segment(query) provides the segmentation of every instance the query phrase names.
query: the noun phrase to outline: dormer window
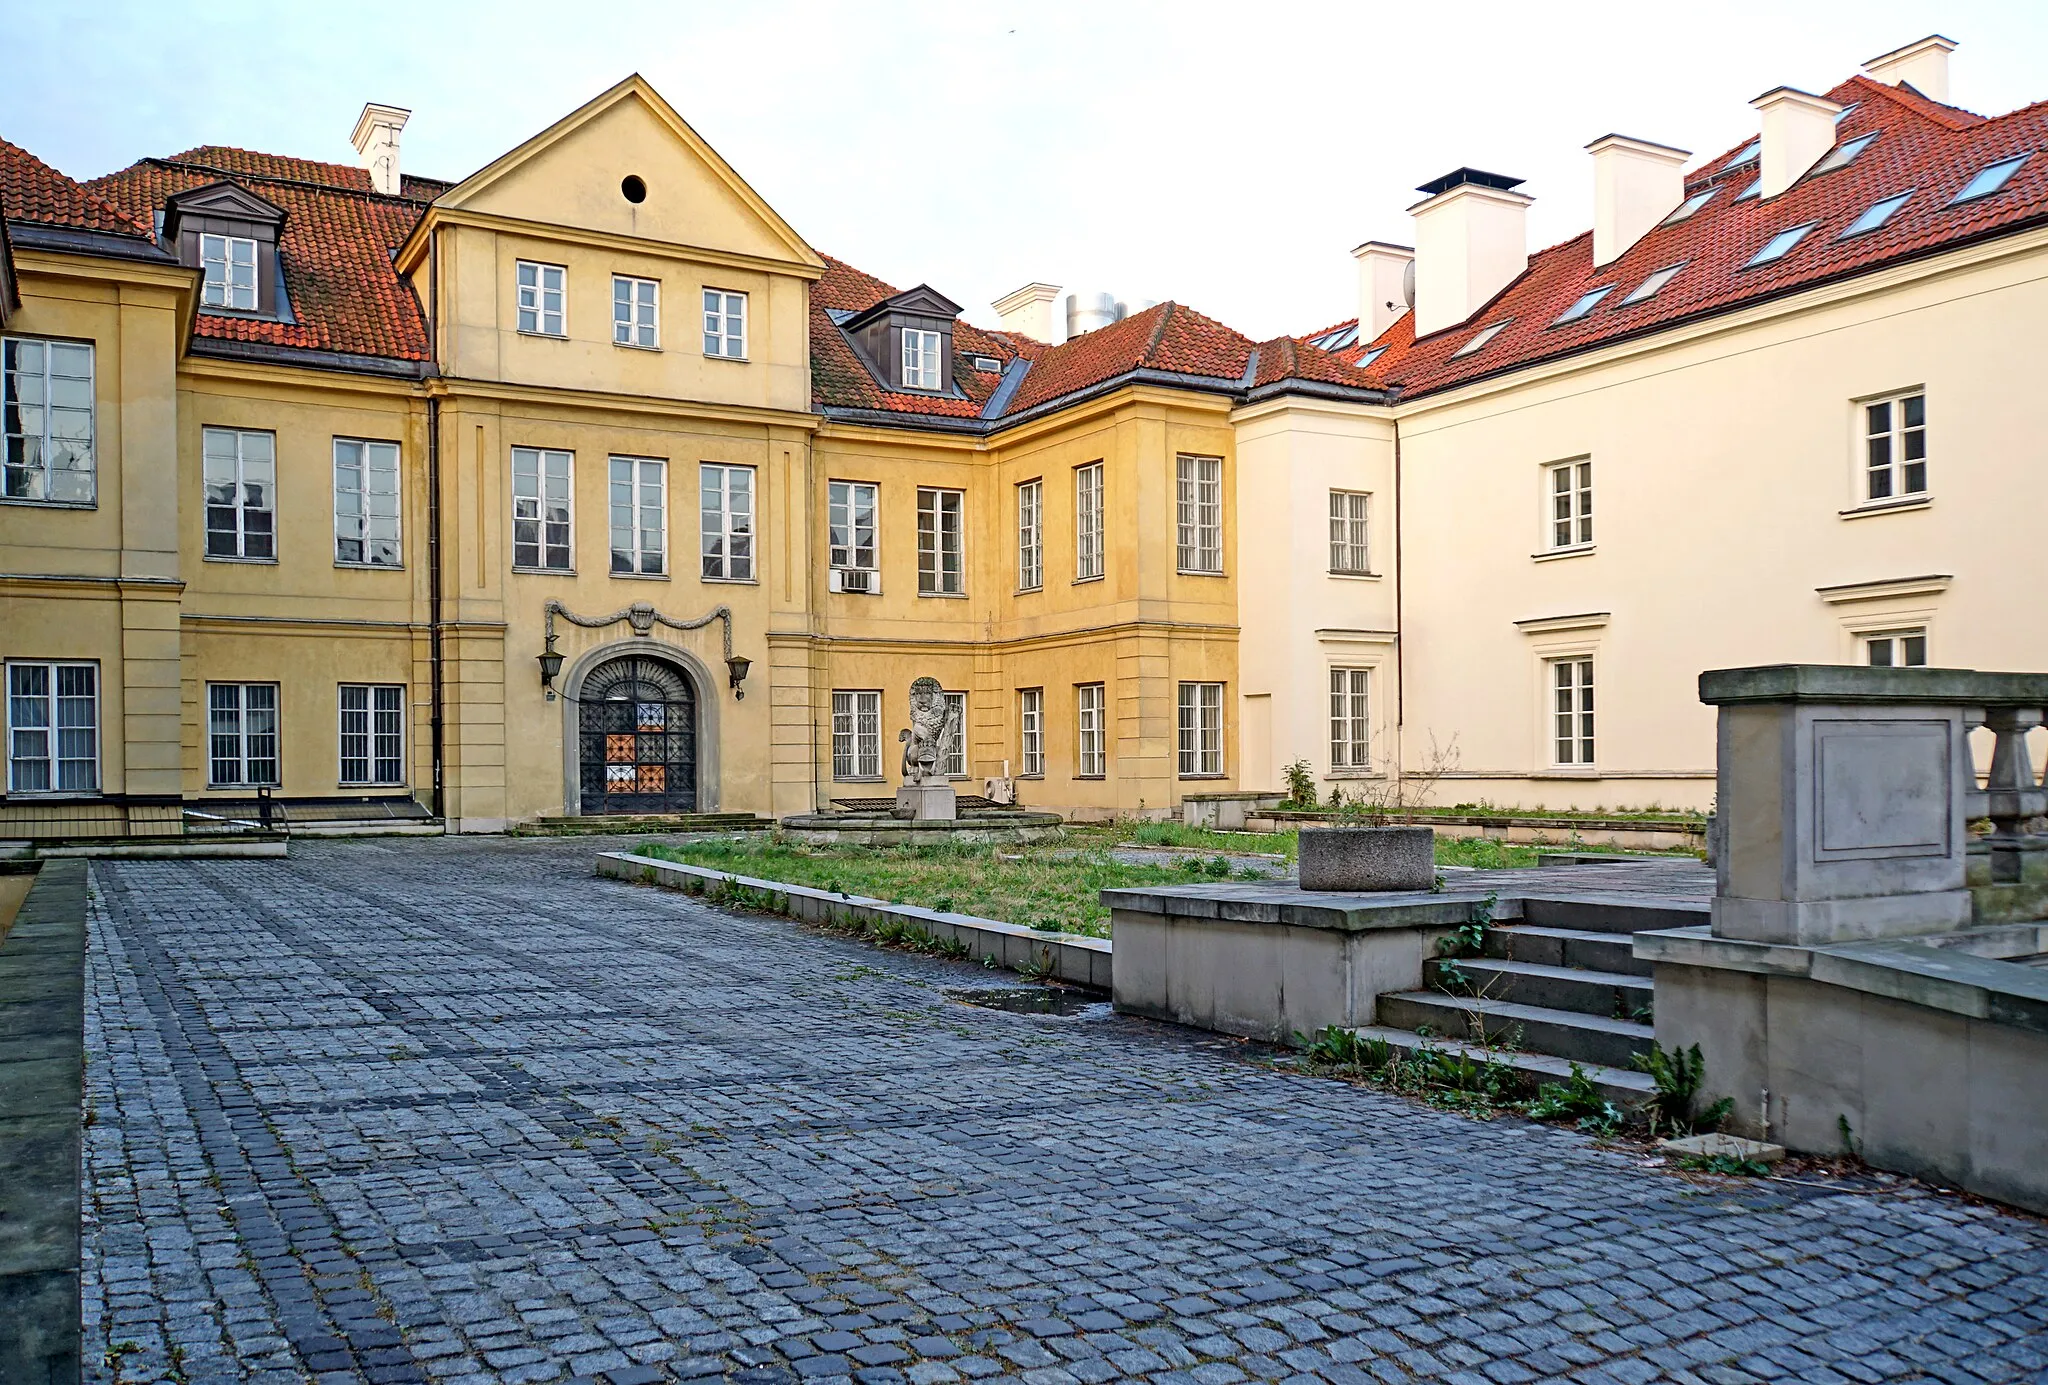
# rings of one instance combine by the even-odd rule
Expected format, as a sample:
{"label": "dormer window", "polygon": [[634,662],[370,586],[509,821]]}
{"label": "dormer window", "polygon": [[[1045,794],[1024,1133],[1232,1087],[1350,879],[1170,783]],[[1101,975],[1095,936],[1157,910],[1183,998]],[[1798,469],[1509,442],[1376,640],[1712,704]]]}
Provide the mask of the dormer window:
{"label": "dormer window", "polygon": [[222,181],[171,195],[165,202],[162,238],[183,264],[200,271],[199,311],[203,313],[248,315],[292,321],[290,304],[281,292],[278,246],[285,214],[281,208],[231,182]]}
{"label": "dormer window", "polygon": [[834,319],[863,365],[884,389],[965,398],[953,377],[953,337],[960,306],[924,285],[889,296],[861,311]]}
{"label": "dormer window", "polygon": [[256,267],[257,261],[257,242],[252,238],[202,233],[200,237],[200,257],[203,274],[202,306],[254,313],[257,307]]}
{"label": "dormer window", "polygon": [[902,334],[902,385],[909,389],[935,391],[940,388],[940,372],[941,334],[935,331],[907,328]]}

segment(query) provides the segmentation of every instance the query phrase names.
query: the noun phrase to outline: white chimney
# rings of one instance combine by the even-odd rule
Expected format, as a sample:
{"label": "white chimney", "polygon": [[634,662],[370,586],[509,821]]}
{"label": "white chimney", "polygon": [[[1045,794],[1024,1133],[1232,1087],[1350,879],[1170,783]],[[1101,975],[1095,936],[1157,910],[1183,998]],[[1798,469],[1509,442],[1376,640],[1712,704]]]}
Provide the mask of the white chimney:
{"label": "white chimney", "polygon": [[1462,167],[1417,189],[1430,195],[1409,209],[1415,220],[1415,336],[1420,337],[1464,322],[1526,270],[1526,209],[1534,199],[1514,191],[1521,180]]}
{"label": "white chimney", "polygon": [[1053,343],[1054,305],[1061,287],[1033,281],[994,301],[992,305],[999,315],[1003,330],[1031,338],[1042,343]]}
{"label": "white chimney", "polygon": [[1414,248],[1369,240],[1352,251],[1359,264],[1359,323],[1358,344],[1362,346],[1376,339],[1408,310],[1404,278],[1415,258]]}
{"label": "white chimney", "polygon": [[1949,87],[1948,55],[1959,45],[1936,33],[1864,63],[1864,71],[1871,79],[1888,84],[1909,85],[1931,100],[1947,103]]}
{"label": "white chimney", "polygon": [[1836,118],[1844,107],[1828,99],[1787,87],[1778,87],[1754,99],[1751,104],[1761,113],[1760,196],[1767,200],[1787,190],[1834,146],[1836,139]]}
{"label": "white chimney", "polygon": [[1593,263],[1596,269],[1616,260],[1678,206],[1684,197],[1683,165],[1690,152],[1611,133],[1585,146],[1594,156],[1595,193]]}
{"label": "white chimney", "polygon": [[385,195],[398,195],[402,188],[400,164],[400,134],[410,115],[407,109],[370,103],[365,105],[353,132],[352,141],[359,155],[359,163],[368,170],[374,190]]}

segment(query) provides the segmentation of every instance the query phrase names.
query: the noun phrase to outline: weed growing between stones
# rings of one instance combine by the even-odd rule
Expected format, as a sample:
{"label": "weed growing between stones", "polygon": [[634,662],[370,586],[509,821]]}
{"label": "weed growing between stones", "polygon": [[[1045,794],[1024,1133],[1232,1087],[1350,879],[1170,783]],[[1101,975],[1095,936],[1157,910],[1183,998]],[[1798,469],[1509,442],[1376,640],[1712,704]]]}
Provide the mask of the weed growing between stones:
{"label": "weed growing between stones", "polygon": [[1422,1099],[1439,1106],[1485,1118],[1514,1108],[1513,1098],[1520,1080],[1512,1068],[1484,1054],[1476,1056],[1437,1048],[1425,1043],[1411,1052],[1403,1052],[1381,1037],[1364,1036],[1331,1024],[1313,1037],[1297,1032],[1293,1040],[1302,1051],[1301,1070],[1361,1082]]}
{"label": "weed growing between stones", "polygon": [[1649,1053],[1636,1055],[1631,1064],[1651,1077],[1656,1089],[1645,1108],[1652,1136],[1679,1137],[1716,1130],[1733,1110],[1733,1098],[1723,1097],[1700,1110],[1697,1105],[1706,1070],[1699,1046],[1667,1052],[1653,1039]]}

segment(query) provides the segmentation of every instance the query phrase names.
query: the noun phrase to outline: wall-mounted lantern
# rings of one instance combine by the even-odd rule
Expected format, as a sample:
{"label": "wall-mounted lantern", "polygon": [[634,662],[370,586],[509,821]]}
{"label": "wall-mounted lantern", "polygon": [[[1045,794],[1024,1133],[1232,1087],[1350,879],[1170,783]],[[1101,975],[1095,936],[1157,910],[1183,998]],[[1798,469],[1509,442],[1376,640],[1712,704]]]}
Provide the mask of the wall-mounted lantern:
{"label": "wall-mounted lantern", "polygon": [[570,611],[556,600],[544,603],[544,651],[537,656],[546,700],[556,700],[553,682],[560,674],[565,657],[556,650],[555,620],[558,616],[582,628],[597,629],[628,621],[636,637],[649,637],[658,625],[686,632],[699,629],[717,621],[722,623],[723,648],[728,669],[729,684],[737,701],[744,698],[743,684],[751,667],[751,659],[732,653],[732,612],[722,604],[703,616],[683,621],[662,614],[650,603],[639,603],[602,617],[584,617]]}
{"label": "wall-mounted lantern", "polygon": [[743,686],[752,662],[744,656],[736,655],[729,655],[726,660],[729,670],[729,684],[734,693],[736,700],[743,700],[744,696]]}
{"label": "wall-mounted lantern", "polygon": [[537,656],[543,689],[548,701],[556,700],[552,683],[560,673],[565,657],[555,649],[556,636],[550,631],[546,636],[544,651]]}

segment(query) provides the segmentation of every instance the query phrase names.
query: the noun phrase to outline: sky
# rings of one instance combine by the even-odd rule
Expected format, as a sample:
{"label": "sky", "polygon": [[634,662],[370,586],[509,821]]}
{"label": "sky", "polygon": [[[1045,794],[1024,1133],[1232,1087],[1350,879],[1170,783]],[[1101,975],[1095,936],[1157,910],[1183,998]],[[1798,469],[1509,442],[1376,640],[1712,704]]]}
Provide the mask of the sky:
{"label": "sky", "polygon": [[809,243],[902,288],[926,281],[992,326],[991,300],[1031,280],[1191,305],[1257,338],[1310,331],[1356,314],[1355,245],[1372,238],[1408,244],[1415,185],[1463,164],[1525,178],[1531,250],[1571,237],[1591,224],[1591,139],[1613,131],[1691,150],[1703,162],[1755,133],[1754,95],[1783,84],[1822,92],[1877,55],[1935,31],[1954,39],[1950,101],[1990,115],[2048,96],[2048,5],[2036,0],[1971,3],[1619,4],[1517,3],[1068,3],[1062,0],[823,4],[679,0],[632,3],[197,3],[58,0],[19,7],[10,19],[0,134],[79,179],[205,143],[354,163],[350,132],[365,100],[411,108],[401,154],[406,171],[460,179],[637,69]]}

